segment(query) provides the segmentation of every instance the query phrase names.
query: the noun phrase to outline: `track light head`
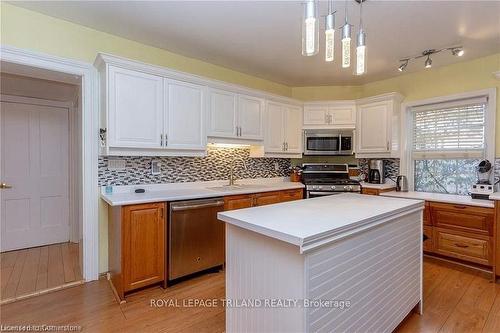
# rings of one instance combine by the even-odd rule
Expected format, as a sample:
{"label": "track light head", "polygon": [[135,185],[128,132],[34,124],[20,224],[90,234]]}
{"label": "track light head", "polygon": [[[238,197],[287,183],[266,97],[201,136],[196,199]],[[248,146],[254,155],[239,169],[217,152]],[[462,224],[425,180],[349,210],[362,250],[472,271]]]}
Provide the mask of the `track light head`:
{"label": "track light head", "polygon": [[431,60],[430,55],[428,55],[426,60],[425,63],[425,68],[431,68],[432,66],[432,58]]}
{"label": "track light head", "polygon": [[455,48],[452,48],[451,51],[454,56],[460,57],[464,55],[464,51],[463,48],[459,47]]}
{"label": "track light head", "polygon": [[403,72],[406,68],[408,64],[409,60],[407,59],[408,60],[404,60],[398,68],[398,71]]}

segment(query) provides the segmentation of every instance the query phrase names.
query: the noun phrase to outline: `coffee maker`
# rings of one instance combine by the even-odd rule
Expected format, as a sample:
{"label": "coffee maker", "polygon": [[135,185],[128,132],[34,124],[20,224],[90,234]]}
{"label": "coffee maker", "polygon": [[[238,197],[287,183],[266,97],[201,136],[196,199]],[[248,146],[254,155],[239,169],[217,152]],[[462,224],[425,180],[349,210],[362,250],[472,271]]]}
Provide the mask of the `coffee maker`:
{"label": "coffee maker", "polygon": [[385,182],[384,171],[384,164],[383,160],[378,160],[374,159],[369,161],[369,165],[368,180],[369,183],[378,184],[382,184]]}

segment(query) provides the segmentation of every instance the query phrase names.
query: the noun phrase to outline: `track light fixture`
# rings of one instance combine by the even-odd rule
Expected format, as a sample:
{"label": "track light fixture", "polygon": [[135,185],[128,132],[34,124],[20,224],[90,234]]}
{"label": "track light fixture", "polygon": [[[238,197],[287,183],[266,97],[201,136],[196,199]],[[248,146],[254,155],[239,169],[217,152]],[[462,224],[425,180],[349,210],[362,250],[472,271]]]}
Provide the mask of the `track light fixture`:
{"label": "track light fixture", "polygon": [[405,70],[408,64],[409,60],[410,59],[404,59],[401,64],[398,68],[398,72],[399,71],[401,72]]}
{"label": "track light fixture", "polygon": [[447,47],[440,49],[429,49],[424,51],[419,55],[411,57],[405,58],[399,60],[401,63],[398,68],[398,71],[403,72],[407,67],[410,60],[415,60],[421,58],[426,57],[424,64],[425,68],[432,68],[432,62],[431,55],[445,51],[451,51],[452,55],[459,57],[464,56],[464,50],[462,46],[454,46],[452,47]]}
{"label": "track light fixture", "polygon": [[425,63],[425,68],[431,68],[432,66],[432,58],[431,60],[430,55],[428,55],[426,60]]}

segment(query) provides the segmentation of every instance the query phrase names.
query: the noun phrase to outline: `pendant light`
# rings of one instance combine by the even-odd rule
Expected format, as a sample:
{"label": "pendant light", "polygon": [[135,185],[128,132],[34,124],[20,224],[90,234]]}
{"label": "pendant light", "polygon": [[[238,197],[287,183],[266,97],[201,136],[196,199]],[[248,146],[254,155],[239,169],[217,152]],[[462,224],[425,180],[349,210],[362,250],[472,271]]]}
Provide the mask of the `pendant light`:
{"label": "pendant light", "polygon": [[356,68],[355,75],[361,75],[366,73],[366,64],[367,60],[366,53],[366,34],[364,31],[362,21],[362,8],[364,0],[360,0],[360,18],[359,31],[357,35],[356,61]]}
{"label": "pendant light", "polygon": [[348,23],[347,1],[347,0],[345,2],[345,23],[343,27],[342,28],[342,68],[346,68],[350,67],[350,55],[351,33],[351,27]]}
{"label": "pendant light", "polygon": [[328,13],[325,18],[325,61],[330,62],[334,61],[334,45],[335,25],[335,21],[333,7],[333,0],[329,0],[328,5]]}
{"label": "pendant light", "polygon": [[312,56],[317,54],[319,50],[319,33],[318,10],[318,0],[307,0],[304,5],[304,15],[302,25],[302,55],[307,56]]}

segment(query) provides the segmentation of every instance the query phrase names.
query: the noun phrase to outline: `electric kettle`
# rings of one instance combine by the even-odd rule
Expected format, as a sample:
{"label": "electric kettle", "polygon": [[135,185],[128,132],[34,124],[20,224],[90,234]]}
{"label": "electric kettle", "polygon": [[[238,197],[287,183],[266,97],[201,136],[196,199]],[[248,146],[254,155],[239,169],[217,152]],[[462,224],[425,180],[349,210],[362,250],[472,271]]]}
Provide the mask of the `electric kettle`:
{"label": "electric kettle", "polygon": [[396,191],[404,192],[408,192],[408,182],[407,177],[403,175],[399,175],[396,180]]}

